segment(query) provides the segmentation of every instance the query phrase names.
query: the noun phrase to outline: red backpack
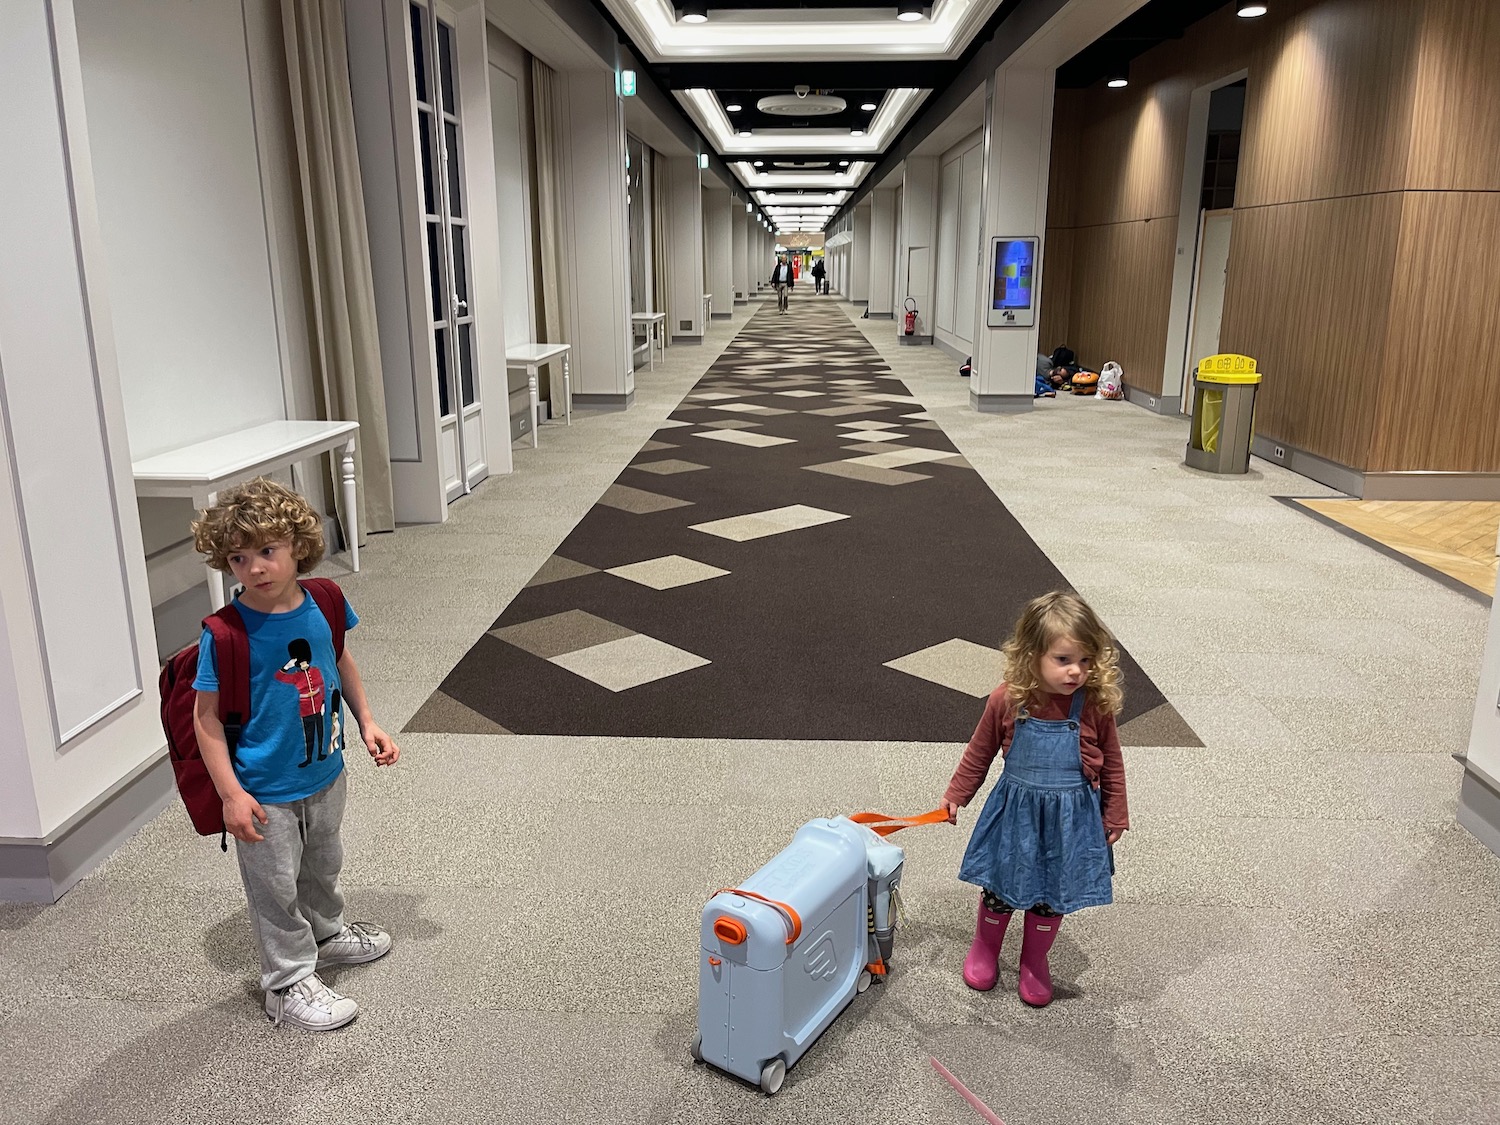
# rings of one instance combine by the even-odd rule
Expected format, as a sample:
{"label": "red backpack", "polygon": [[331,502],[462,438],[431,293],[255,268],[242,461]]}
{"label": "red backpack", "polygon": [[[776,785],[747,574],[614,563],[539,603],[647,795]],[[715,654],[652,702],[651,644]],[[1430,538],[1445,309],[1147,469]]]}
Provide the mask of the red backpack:
{"label": "red backpack", "polygon": [[[199,644],[193,643],[169,658],[160,675],[161,717],[177,787],[194,826],[200,835],[221,835],[221,849],[227,851],[227,832],[223,819],[223,807],[197,744],[194,720],[197,693],[193,686],[198,664]],[[202,621],[213,637],[219,682],[218,716],[223,724],[230,758],[234,762],[239,739],[251,713],[251,682],[248,638],[243,619],[232,603]],[[346,609],[343,591],[329,579],[311,578],[298,581],[306,593],[314,599],[330,626],[336,659],[342,659],[346,628]]]}

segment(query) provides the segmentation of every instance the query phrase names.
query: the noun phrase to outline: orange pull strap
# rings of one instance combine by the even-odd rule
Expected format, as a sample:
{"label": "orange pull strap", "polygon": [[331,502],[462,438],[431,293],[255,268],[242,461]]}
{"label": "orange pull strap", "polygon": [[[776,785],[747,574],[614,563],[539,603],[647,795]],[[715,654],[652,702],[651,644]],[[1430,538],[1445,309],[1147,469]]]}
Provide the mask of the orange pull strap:
{"label": "orange pull strap", "polygon": [[790,932],[786,940],[786,945],[791,945],[800,937],[802,930],[802,923],[799,915],[791,906],[757,893],[738,888],[725,887],[718,890],[715,894],[725,893],[738,895],[764,903],[778,910],[784,915]]}
{"label": "orange pull strap", "polygon": [[852,814],[847,819],[865,825],[881,836],[887,836],[904,828],[946,822],[948,818],[946,810],[940,808],[930,812],[909,818],[893,817],[874,812],[863,812]]}

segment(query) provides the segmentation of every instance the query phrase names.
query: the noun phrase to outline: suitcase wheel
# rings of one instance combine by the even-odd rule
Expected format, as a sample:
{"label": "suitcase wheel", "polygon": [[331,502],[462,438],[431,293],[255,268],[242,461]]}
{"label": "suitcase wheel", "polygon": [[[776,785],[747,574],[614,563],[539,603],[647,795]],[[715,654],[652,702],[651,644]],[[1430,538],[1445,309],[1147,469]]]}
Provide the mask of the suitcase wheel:
{"label": "suitcase wheel", "polygon": [[694,1035],[690,1048],[691,1056],[695,1062],[703,1062],[702,1045],[702,1039],[701,1032]]}
{"label": "suitcase wheel", "polygon": [[872,975],[868,969],[862,969],[857,981],[857,993],[862,994],[869,988],[872,982]]}
{"label": "suitcase wheel", "polygon": [[786,1073],[785,1063],[779,1058],[771,1060],[764,1065],[761,1072],[759,1086],[768,1095],[774,1095],[781,1089]]}

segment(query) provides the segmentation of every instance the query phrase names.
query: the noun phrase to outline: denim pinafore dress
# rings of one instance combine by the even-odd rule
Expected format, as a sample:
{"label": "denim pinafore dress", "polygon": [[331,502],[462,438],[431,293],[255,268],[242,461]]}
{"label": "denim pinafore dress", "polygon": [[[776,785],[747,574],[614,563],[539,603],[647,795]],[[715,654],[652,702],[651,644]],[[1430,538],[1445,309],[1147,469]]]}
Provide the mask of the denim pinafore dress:
{"label": "denim pinafore dress", "polygon": [[1027,909],[1044,904],[1058,915],[1112,902],[1113,859],[1103,824],[1100,795],[1084,774],[1080,751],[1082,711],[1087,691],[1074,692],[1068,720],[1038,720],[1021,709],[1002,773],[976,822],[958,878],[980,886],[1015,908]]}

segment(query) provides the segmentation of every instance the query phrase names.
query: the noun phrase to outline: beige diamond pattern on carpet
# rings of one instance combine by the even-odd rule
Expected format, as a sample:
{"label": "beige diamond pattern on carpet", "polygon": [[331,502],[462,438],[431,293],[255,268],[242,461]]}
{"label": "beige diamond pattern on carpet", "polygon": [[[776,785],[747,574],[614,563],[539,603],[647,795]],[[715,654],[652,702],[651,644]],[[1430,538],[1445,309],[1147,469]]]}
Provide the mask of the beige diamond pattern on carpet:
{"label": "beige diamond pattern on carpet", "polygon": [[955,638],[887,662],[884,666],[978,698],[986,698],[1003,679],[1003,652],[963,639]]}
{"label": "beige diamond pattern on carpet", "polygon": [[795,439],[776,437],[770,435],[753,433],[737,430],[724,430],[706,430],[697,432],[692,436],[756,448],[761,448],[794,443]]}
{"label": "beige diamond pattern on carpet", "polygon": [[636,634],[551,658],[553,663],[613,692],[620,692],[711,664],[709,660],[648,636]]}
{"label": "beige diamond pattern on carpet", "polygon": [[667,459],[663,460],[630,465],[630,468],[659,475],[670,475],[708,469],[705,465],[679,459]]}
{"label": "beige diamond pattern on carpet", "polygon": [[677,555],[669,555],[636,563],[609,568],[607,573],[658,590],[664,590],[695,583],[727,575],[728,571]]}
{"label": "beige diamond pattern on carpet", "polygon": [[624,485],[612,484],[597,503],[601,505],[634,514],[648,514],[685,506],[692,506],[692,502],[665,496]]}
{"label": "beige diamond pattern on carpet", "polygon": [[547,559],[527,584],[527,588],[534,587],[598,572],[598,568],[579,563],[554,554]]}
{"label": "beige diamond pattern on carpet", "polygon": [[850,518],[847,515],[803,505],[792,505],[776,509],[692,525],[692,529],[735,541],[743,541],[803,529]]}

